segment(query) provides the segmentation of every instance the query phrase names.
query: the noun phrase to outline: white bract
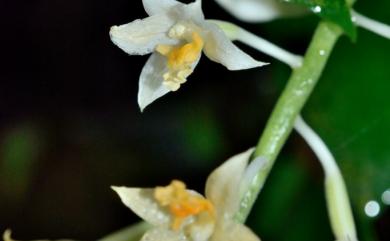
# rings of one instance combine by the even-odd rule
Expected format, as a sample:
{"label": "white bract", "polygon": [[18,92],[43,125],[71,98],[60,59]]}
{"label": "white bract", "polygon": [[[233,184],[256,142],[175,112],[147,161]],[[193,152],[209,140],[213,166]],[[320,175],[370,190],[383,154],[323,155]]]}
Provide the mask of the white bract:
{"label": "white bract", "polygon": [[181,84],[185,83],[187,78],[193,71],[198,62],[203,51],[208,58],[225,66],[230,70],[238,70],[251,68],[261,66],[266,64],[255,60],[235,46],[227,37],[221,29],[215,24],[205,20],[201,7],[201,0],[189,4],[185,4],[172,0],[143,0],[144,8],[150,17],[140,20],[136,20],[127,24],[112,27],[110,31],[111,40],[119,47],[130,55],[143,55],[153,53],[142,70],[139,83],[138,103],[142,111],[148,105],[160,97],[171,91],[175,91],[179,88]]}
{"label": "white bract", "polygon": [[169,186],[153,188],[139,188],[113,187],[120,197],[123,203],[139,216],[155,227],[146,232],[141,240],[144,241],[259,241],[260,239],[248,228],[242,224],[235,222],[233,218],[239,208],[241,197],[240,193],[246,190],[250,184],[246,181],[254,175],[264,162],[264,158],[258,158],[254,160],[254,164],[248,165],[248,160],[253,152],[253,148],[231,158],[211,173],[206,183],[205,193],[205,197],[194,191],[186,189],[185,184],[180,181],[174,180]]}
{"label": "white bract", "polygon": [[237,18],[243,21],[252,22],[263,22],[270,21],[279,17],[288,16],[300,15],[307,12],[304,7],[296,6],[290,3],[285,3],[289,1],[287,0],[284,2],[276,0],[214,0],[218,3],[224,8],[231,14]]}

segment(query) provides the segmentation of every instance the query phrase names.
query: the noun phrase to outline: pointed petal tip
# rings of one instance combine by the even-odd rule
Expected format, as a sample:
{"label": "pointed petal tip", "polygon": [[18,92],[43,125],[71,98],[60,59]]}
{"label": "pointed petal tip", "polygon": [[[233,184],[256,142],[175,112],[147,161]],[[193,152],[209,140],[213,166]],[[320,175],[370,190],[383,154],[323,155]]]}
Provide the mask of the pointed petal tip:
{"label": "pointed petal tip", "polygon": [[111,26],[109,31],[109,35],[112,41],[115,41],[112,39],[116,37],[115,36],[118,31],[119,27],[116,25],[112,25],[114,26]]}
{"label": "pointed petal tip", "polygon": [[255,67],[261,67],[271,64],[269,63],[260,61],[256,61],[258,66]]}
{"label": "pointed petal tip", "polygon": [[143,101],[139,99],[138,100],[138,106],[141,113],[143,113],[146,107],[150,104],[152,103],[146,103]]}
{"label": "pointed petal tip", "polygon": [[242,65],[242,63],[235,65],[226,66],[228,70],[233,71],[243,70],[257,68],[265,66],[270,64],[270,63],[259,61],[252,59],[252,61],[245,63],[247,64]]}
{"label": "pointed petal tip", "polygon": [[128,189],[127,187],[123,186],[110,186],[111,189],[120,196],[121,196],[122,191],[126,190],[124,189]]}
{"label": "pointed petal tip", "polygon": [[138,99],[138,106],[141,113],[143,113],[145,109],[150,103],[148,104],[144,102],[139,98]]}
{"label": "pointed petal tip", "polygon": [[110,186],[111,189],[115,191],[119,190],[120,187],[118,186],[112,186],[114,185]]}

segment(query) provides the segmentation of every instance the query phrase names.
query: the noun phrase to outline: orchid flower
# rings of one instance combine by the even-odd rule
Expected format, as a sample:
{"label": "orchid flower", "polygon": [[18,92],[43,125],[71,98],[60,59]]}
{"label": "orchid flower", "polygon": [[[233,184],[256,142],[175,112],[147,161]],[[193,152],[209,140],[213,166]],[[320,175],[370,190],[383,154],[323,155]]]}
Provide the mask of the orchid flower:
{"label": "orchid flower", "polygon": [[265,22],[273,20],[279,17],[300,15],[306,12],[305,8],[298,6],[285,2],[274,0],[214,0],[219,4],[227,11],[235,17],[243,21],[250,22]]}
{"label": "orchid flower", "polygon": [[142,241],[245,241],[259,241],[260,239],[248,228],[242,224],[234,221],[234,216],[239,209],[241,197],[252,179],[265,162],[263,158],[257,158],[248,166],[248,160],[253,152],[253,148],[231,158],[211,173],[206,182],[205,197],[195,191],[186,189],[186,185],[182,182],[177,180],[172,181],[167,187],[145,188],[112,187],[120,197],[123,203],[144,220],[155,226],[144,234]]}
{"label": "orchid flower", "polygon": [[205,20],[201,7],[201,0],[197,0],[189,4],[184,4],[174,0],[143,0],[144,8],[150,17],[140,20],[136,20],[127,24],[111,27],[110,33],[111,39],[115,44],[127,53],[131,55],[143,55],[152,53],[151,57],[147,61],[140,75],[139,84],[138,103],[140,107],[141,111],[148,105],[157,99],[171,91],[175,91],[179,89],[180,85],[186,82],[188,76],[192,73],[200,58],[202,50],[208,58],[225,66],[230,70],[239,70],[257,67],[265,65],[265,63],[257,61],[242,51],[231,42],[220,28],[215,24]]}

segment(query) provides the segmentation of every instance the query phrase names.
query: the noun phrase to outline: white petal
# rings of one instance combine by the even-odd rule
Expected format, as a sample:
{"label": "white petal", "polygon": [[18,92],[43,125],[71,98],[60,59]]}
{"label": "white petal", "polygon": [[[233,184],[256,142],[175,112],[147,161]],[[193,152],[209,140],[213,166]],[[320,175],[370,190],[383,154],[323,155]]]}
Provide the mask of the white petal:
{"label": "white petal", "polygon": [[182,21],[187,21],[194,22],[198,24],[201,24],[204,20],[204,15],[202,9],[202,4],[201,0],[196,0],[196,1],[189,4],[185,4],[179,5],[176,7],[172,8],[171,12],[170,13],[172,17],[173,15],[175,19]]}
{"label": "white petal", "polygon": [[216,1],[230,13],[237,18],[243,21],[252,22],[262,22],[269,21],[281,16],[299,15],[305,12],[304,8],[292,5],[293,4],[280,2],[273,0],[216,0]]}
{"label": "white petal", "polygon": [[159,205],[154,198],[154,189],[148,188],[138,188],[116,187],[111,187],[120,197],[123,203],[135,213],[140,217],[149,223],[156,226],[162,226],[167,227],[171,224],[171,219],[168,213],[162,208]]}
{"label": "white petal", "polygon": [[154,228],[156,229],[152,229],[146,232],[142,238],[141,241],[186,241],[188,240],[184,234],[182,233],[184,232],[175,232],[165,228]]}
{"label": "white petal", "polygon": [[255,235],[250,229],[243,225],[238,223],[230,222],[226,222],[221,224],[221,226],[217,227],[214,234],[211,239],[210,241],[222,241],[220,240],[227,241],[260,241],[260,238]]}
{"label": "white petal", "polygon": [[177,5],[181,5],[183,4],[179,2],[174,0],[143,0],[143,5],[145,10],[150,16],[153,15],[158,14],[169,11],[171,8]]}
{"label": "white petal", "polygon": [[204,16],[203,12],[201,8],[201,0],[197,0],[194,2],[188,4],[184,4],[174,0],[143,0],[143,4],[146,11],[150,16],[157,14],[165,13],[177,21],[184,21],[188,20],[189,21],[200,22],[204,20]]}
{"label": "white petal", "polygon": [[218,210],[218,214],[228,214],[232,215],[238,210],[241,197],[238,193],[243,175],[247,166],[250,157],[253,152],[253,149],[249,149],[249,150],[234,156],[229,159],[211,173],[207,180],[205,193],[207,198],[215,205]]}
{"label": "white petal", "polygon": [[247,69],[261,66],[266,65],[266,63],[255,60],[237,47],[232,43],[224,33],[216,24],[209,22],[204,22],[202,27],[207,31],[204,32],[206,40],[205,41],[204,52],[207,56],[207,57],[216,62],[220,63],[226,67],[230,70],[236,70]]}
{"label": "white petal", "polygon": [[177,43],[177,40],[170,39],[167,35],[168,30],[173,26],[175,22],[166,14],[159,14],[140,20],[136,20],[127,24],[116,26],[111,27],[110,31],[110,35],[111,39],[116,45],[127,53],[133,55],[142,55],[150,53],[154,50],[157,44],[173,44]]}
{"label": "white petal", "polygon": [[171,91],[163,84],[163,74],[167,72],[167,67],[166,58],[158,53],[153,53],[146,63],[141,73],[139,82],[138,101],[139,106],[142,111],[147,106],[153,102],[157,99]]}

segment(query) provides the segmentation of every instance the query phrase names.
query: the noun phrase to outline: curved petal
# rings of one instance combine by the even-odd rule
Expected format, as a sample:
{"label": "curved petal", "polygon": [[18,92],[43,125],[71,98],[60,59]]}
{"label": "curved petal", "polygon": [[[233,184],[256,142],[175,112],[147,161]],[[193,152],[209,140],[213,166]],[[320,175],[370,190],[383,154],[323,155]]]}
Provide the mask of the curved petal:
{"label": "curved petal", "polygon": [[221,224],[221,225],[217,227],[210,241],[218,241],[222,240],[227,241],[236,241],[240,240],[251,241],[260,241],[260,238],[250,230],[250,229],[243,225],[238,223],[230,222],[225,222]]}
{"label": "curved petal", "polygon": [[153,225],[158,226],[168,227],[171,222],[171,219],[168,213],[162,208],[159,205],[154,199],[154,189],[148,188],[138,188],[116,187],[111,187],[120,197],[122,202],[135,213],[140,217],[149,223]]}
{"label": "curved petal", "polygon": [[231,14],[237,18],[243,21],[252,22],[264,22],[272,20],[282,16],[286,16],[299,15],[307,11],[302,7],[295,6],[289,3],[285,3],[273,0],[239,0],[241,1],[233,0],[216,0],[216,1]]}
{"label": "curved petal", "polygon": [[144,8],[148,15],[153,15],[163,13],[168,11],[173,7],[177,5],[183,5],[183,4],[175,0],[142,0]]}
{"label": "curved petal", "polygon": [[203,28],[207,30],[204,34],[206,39],[205,41],[204,52],[208,58],[216,62],[220,63],[226,67],[230,70],[236,70],[247,69],[262,66],[268,64],[263,62],[257,61],[248,55],[233,44],[224,33],[216,24],[209,22],[203,22]]}
{"label": "curved petal", "polygon": [[184,232],[175,232],[165,228],[155,228],[146,232],[142,238],[141,241],[188,241],[188,240],[184,234],[182,233]]}
{"label": "curved petal", "polygon": [[211,173],[207,180],[205,193],[207,198],[213,203],[218,210],[217,214],[226,214],[233,215],[237,210],[239,208],[240,196],[238,193],[241,183],[242,178],[248,163],[250,157],[254,150],[252,147],[251,149],[239,154],[232,157],[225,162]]}
{"label": "curved petal", "polygon": [[139,82],[138,101],[139,106],[142,112],[146,106],[147,106],[170,91],[163,83],[163,75],[168,71],[167,68],[166,58],[158,53],[153,53],[150,57],[146,63],[141,73]]}
{"label": "curved petal", "polygon": [[168,30],[173,26],[175,22],[166,14],[159,14],[140,20],[136,20],[127,24],[116,26],[111,27],[110,31],[110,35],[112,42],[116,44],[120,48],[127,53],[131,55],[142,55],[150,53],[154,50],[157,44],[176,44],[178,40],[170,39],[167,35]]}

